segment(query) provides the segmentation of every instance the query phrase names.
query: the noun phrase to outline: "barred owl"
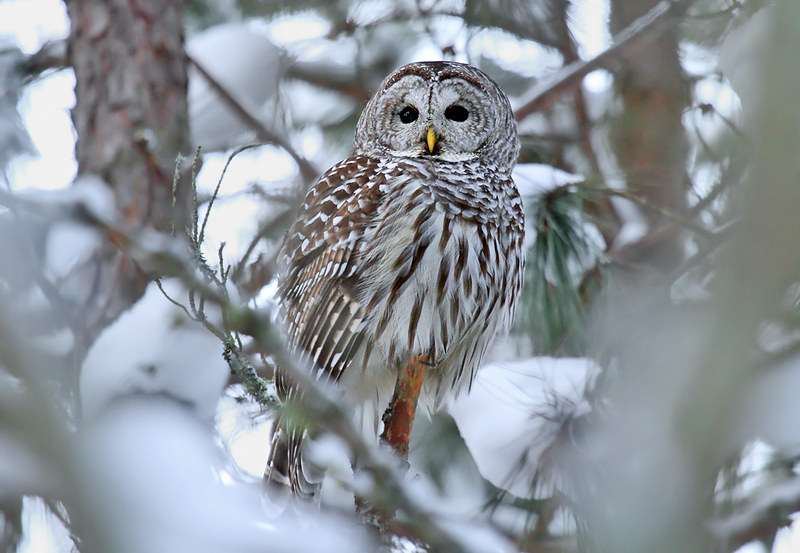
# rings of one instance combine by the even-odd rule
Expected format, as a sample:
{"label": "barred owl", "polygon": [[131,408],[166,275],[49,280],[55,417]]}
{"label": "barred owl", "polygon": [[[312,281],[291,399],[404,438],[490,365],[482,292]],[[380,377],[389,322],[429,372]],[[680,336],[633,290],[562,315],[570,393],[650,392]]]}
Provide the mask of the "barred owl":
{"label": "barred owl", "polygon": [[[308,193],[279,253],[279,298],[284,329],[298,358],[314,370],[317,377],[335,382],[349,402],[372,407],[362,411],[377,415],[388,402],[398,372],[412,355],[424,355],[428,365],[422,394],[437,406],[447,394],[468,388],[494,336],[509,327],[522,283],[524,219],[520,196],[511,176],[519,150],[517,128],[508,99],[493,80],[472,66],[451,62],[423,62],[400,67],[383,82],[359,117],[352,156],[329,169]],[[283,482],[299,495],[314,494],[315,487],[303,465],[301,451],[303,431],[278,420],[275,424],[266,480]],[[279,395],[285,399],[293,393],[290,378],[279,372],[276,379]]]}

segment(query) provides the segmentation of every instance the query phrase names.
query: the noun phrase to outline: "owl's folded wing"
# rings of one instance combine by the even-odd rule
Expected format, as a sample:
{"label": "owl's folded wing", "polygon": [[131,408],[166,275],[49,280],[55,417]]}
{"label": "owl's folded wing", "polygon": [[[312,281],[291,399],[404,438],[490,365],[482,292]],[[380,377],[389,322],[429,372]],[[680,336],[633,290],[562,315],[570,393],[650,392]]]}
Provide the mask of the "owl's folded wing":
{"label": "owl's folded wing", "polygon": [[316,376],[338,380],[358,351],[364,337],[364,307],[357,301],[359,242],[365,229],[374,215],[380,195],[380,185],[386,180],[379,161],[365,156],[354,156],[334,166],[326,172],[309,192],[300,210],[297,221],[285,239],[279,258],[281,273],[279,292],[284,325],[290,341],[297,354],[317,369]]}

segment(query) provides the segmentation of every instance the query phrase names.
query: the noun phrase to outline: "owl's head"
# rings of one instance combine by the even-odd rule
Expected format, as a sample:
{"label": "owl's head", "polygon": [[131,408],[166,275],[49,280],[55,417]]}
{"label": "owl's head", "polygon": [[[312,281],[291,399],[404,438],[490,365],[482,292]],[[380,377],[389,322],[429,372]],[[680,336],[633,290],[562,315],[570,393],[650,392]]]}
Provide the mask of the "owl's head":
{"label": "owl's head", "polygon": [[386,79],[370,100],[360,117],[356,131],[354,153],[382,157],[386,155],[429,159],[433,162],[458,162],[476,159],[489,162],[502,170],[511,171],[516,161],[519,150],[517,127],[509,101],[498,85],[480,70],[465,64],[444,61],[414,63],[399,68]]}

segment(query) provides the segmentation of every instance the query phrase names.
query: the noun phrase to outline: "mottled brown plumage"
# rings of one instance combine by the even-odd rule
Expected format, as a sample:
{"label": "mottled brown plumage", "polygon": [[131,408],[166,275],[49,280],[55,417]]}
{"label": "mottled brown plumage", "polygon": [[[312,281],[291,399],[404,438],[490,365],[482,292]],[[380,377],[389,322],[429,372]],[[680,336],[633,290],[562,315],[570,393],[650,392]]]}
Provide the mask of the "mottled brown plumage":
{"label": "mottled brown plumage", "polygon": [[[314,370],[317,377],[338,382],[345,399],[363,407],[367,421],[377,432],[378,415],[388,402],[397,373],[412,356],[424,356],[429,364],[422,390],[437,406],[448,392],[468,387],[494,336],[509,327],[521,285],[524,261],[522,205],[511,175],[519,149],[516,127],[508,100],[493,81],[473,67],[448,61],[406,65],[388,77],[365,108],[358,125],[353,155],[327,171],[309,192],[292,227],[286,237],[280,253],[279,297],[284,330],[297,357]],[[298,494],[313,494],[315,487],[302,465],[302,430],[289,428],[277,420],[267,474],[271,481],[283,480]],[[276,379],[280,396],[287,398],[293,394],[291,383],[281,372]]]}

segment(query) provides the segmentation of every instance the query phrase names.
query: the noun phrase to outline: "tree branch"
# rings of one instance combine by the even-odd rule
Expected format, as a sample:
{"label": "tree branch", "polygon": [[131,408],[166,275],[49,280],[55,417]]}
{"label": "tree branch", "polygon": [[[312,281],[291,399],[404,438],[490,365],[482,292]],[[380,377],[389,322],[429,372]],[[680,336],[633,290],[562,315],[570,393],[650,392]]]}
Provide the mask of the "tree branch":
{"label": "tree branch", "polygon": [[320,173],[312,163],[295,149],[291,144],[266,126],[257,116],[252,113],[240,102],[215,78],[197,61],[187,54],[187,58],[190,64],[194,66],[203,77],[218,94],[223,101],[228,105],[243,122],[256,132],[258,140],[277,145],[288,153],[293,159],[297,165],[304,183],[313,183],[319,177]]}
{"label": "tree branch", "polygon": [[407,459],[410,435],[412,430],[417,405],[426,368],[425,356],[416,356],[409,359],[405,367],[398,375],[392,399],[383,416],[384,430],[380,439],[391,446],[403,459]]}
{"label": "tree branch", "polygon": [[516,121],[521,121],[533,113],[548,107],[564,93],[578,86],[587,74],[597,69],[608,68],[640,46],[646,40],[651,40],[667,28],[667,24],[675,13],[687,1],[683,0],[663,0],[648,12],[618,34],[610,47],[590,60],[573,62],[564,67],[552,78],[542,86],[534,86],[521,100],[521,104],[515,111]]}

